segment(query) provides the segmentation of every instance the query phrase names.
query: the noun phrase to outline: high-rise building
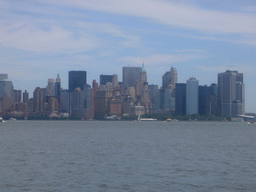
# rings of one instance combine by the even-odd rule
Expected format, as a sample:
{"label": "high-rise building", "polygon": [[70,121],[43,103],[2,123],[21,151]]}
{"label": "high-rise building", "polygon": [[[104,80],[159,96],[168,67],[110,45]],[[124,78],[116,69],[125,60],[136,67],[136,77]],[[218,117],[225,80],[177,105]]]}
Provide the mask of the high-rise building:
{"label": "high-rise building", "polygon": [[202,86],[199,86],[199,114],[209,115],[211,114],[210,109],[210,104],[211,98],[210,91],[210,87],[209,87],[206,85]]}
{"label": "high-rise building", "polygon": [[158,85],[148,85],[149,95],[150,99],[152,103],[152,112],[154,113],[155,111],[159,109],[160,103],[160,94],[159,92]]}
{"label": "high-rise building", "polygon": [[68,90],[69,89],[64,89],[60,91],[60,108],[61,112],[68,113],[70,113],[70,94]]}
{"label": "high-rise building", "polygon": [[2,101],[1,104],[0,108],[4,110],[7,109],[9,109],[14,103],[13,89],[13,85],[12,81],[11,81],[7,79],[3,79],[1,80],[0,81],[0,100]]}
{"label": "high-rise building", "polygon": [[217,84],[213,83],[209,86],[210,100],[210,115],[218,116],[219,114],[218,96],[218,88]]}
{"label": "high-rise building", "polygon": [[241,115],[245,113],[245,99],[243,79],[243,73],[238,73],[238,71],[233,71],[227,70],[226,72],[218,74],[218,92],[220,111],[220,115],[225,116],[229,116],[234,117],[237,115]]}
{"label": "high-rise building", "polygon": [[184,83],[176,83],[175,88],[175,114],[178,115],[186,115],[186,84]]}
{"label": "high-rise building", "polygon": [[69,92],[70,92],[74,91],[78,86],[82,91],[84,87],[84,85],[88,84],[86,83],[87,81],[87,72],[85,71],[69,71]]}
{"label": "high-rise building", "polygon": [[26,89],[24,93],[23,91],[23,103],[27,103],[29,99],[29,94]]}
{"label": "high-rise building", "polygon": [[48,83],[46,89],[46,96],[55,96],[54,80],[55,79],[50,78],[49,80],[48,78]]}
{"label": "high-rise building", "polygon": [[44,112],[44,105],[43,98],[44,100],[43,95],[43,90],[39,87],[38,87],[34,90],[33,95],[33,100],[34,104],[33,108],[34,112],[38,113],[39,112]]}
{"label": "high-rise building", "polygon": [[142,64],[141,73],[140,71],[140,76],[139,80],[136,81],[136,98],[138,99],[142,96],[143,88],[145,87],[144,84],[147,83],[147,74],[145,69],[144,64]]}
{"label": "high-rise building", "polygon": [[85,118],[86,112],[86,111],[84,107],[84,93],[78,86],[75,90],[70,93],[70,100],[71,114],[70,114],[72,117]]}
{"label": "high-rise building", "polygon": [[123,84],[125,88],[126,88],[131,86],[136,87],[136,81],[140,80],[141,73],[142,69],[141,67],[123,67]]}
{"label": "high-rise building", "polygon": [[167,71],[162,77],[162,88],[168,88],[170,84],[174,86],[175,86],[175,85],[177,82],[177,70],[175,68],[171,67],[170,71]]}
{"label": "high-rise building", "polygon": [[144,106],[145,112],[147,114],[152,114],[152,103],[149,96],[148,83],[146,82],[144,82],[142,90],[142,92],[140,101],[142,106]]}
{"label": "high-rise building", "polygon": [[117,74],[113,74],[113,78],[112,83],[113,88],[116,88],[118,85],[118,75]]}
{"label": "high-rise building", "polygon": [[59,100],[60,96],[61,84],[61,80],[59,76],[59,75],[58,73],[55,83],[55,95]]}
{"label": "high-rise building", "polygon": [[187,79],[186,92],[186,114],[192,115],[193,114],[198,114],[198,107],[199,97],[198,84],[198,80],[195,80],[197,79],[193,77],[188,80]]}
{"label": "high-rise building", "polygon": [[94,89],[89,85],[85,85],[84,88],[84,105],[86,112],[86,119],[93,119],[94,117]]}
{"label": "high-rise building", "polygon": [[100,85],[106,85],[107,81],[108,82],[112,83],[113,79],[113,75],[105,75],[101,74],[100,77]]}
{"label": "high-rise building", "polygon": [[21,101],[21,97],[22,93],[21,95],[22,91],[20,90],[13,90],[14,100],[15,103],[20,103]]}
{"label": "high-rise building", "polygon": [[175,99],[176,98],[172,97],[173,93],[173,90],[171,86],[168,88],[161,88],[160,91],[160,109],[162,110],[166,110],[170,111],[170,112],[175,110]]}

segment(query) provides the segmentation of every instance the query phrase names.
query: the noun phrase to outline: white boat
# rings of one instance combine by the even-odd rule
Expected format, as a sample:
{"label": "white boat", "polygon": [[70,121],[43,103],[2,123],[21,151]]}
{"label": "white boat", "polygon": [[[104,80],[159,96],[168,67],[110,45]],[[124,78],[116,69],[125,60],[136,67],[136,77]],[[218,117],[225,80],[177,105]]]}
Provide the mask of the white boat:
{"label": "white boat", "polygon": [[0,122],[4,122],[3,118],[1,116],[0,118]]}
{"label": "white boat", "polygon": [[141,118],[139,114],[137,121],[157,121],[157,119],[151,118]]}

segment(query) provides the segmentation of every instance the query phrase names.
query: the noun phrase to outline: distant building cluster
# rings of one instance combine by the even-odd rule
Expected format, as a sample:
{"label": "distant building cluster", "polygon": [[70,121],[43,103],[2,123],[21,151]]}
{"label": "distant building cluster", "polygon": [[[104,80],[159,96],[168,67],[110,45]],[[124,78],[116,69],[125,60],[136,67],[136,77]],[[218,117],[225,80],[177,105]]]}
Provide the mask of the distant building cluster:
{"label": "distant building cluster", "polygon": [[29,116],[70,117],[86,119],[102,119],[112,117],[118,119],[125,116],[139,115],[157,113],[161,114],[186,115],[201,114],[217,116],[225,116],[234,117],[245,114],[245,96],[243,80],[243,73],[228,70],[218,74],[218,84],[204,85],[199,85],[199,81],[193,77],[189,78],[185,83],[178,83],[178,75],[177,70],[173,67],[162,76],[162,85],[159,89],[158,85],[148,85],[147,78],[147,73],[143,63],[142,67],[123,67],[122,74],[122,82],[118,81],[118,75],[114,74],[108,75],[100,75],[100,83],[93,80],[92,85],[87,84],[87,71],[68,71],[68,89],[62,89],[61,84],[61,79],[58,74],[56,79],[48,79],[47,86],[43,88],[41,87],[36,87],[30,99],[29,94],[26,90],[22,93],[22,91],[14,89],[12,81],[8,80],[8,74],[0,74],[0,116],[8,115],[11,116],[23,116],[26,118]]}

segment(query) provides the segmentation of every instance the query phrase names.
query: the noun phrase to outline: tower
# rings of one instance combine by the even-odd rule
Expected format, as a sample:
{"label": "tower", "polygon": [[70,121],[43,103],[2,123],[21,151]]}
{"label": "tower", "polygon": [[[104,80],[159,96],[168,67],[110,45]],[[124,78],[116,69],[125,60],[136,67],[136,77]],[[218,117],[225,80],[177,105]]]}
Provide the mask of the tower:
{"label": "tower", "polygon": [[60,98],[60,94],[61,84],[61,80],[59,76],[59,75],[58,73],[55,83],[55,96],[59,98]]}
{"label": "tower", "polygon": [[194,114],[198,114],[198,107],[199,97],[198,84],[198,80],[195,80],[197,79],[193,77],[188,80],[187,79],[186,92],[186,114],[190,114],[190,115]]}
{"label": "tower", "polygon": [[125,88],[133,86],[134,88],[136,85],[136,80],[137,82],[140,78],[141,73],[142,69],[141,67],[123,67],[123,84],[125,87]]}
{"label": "tower", "polygon": [[107,81],[108,82],[112,83],[113,79],[113,75],[105,75],[101,74],[100,77],[100,85],[106,85]]}
{"label": "tower", "polygon": [[29,94],[26,89],[24,93],[23,91],[23,103],[27,103],[29,99]]}
{"label": "tower", "polygon": [[87,78],[87,72],[85,71],[69,71],[69,92],[70,92],[74,91],[78,86],[82,91],[84,87],[85,84],[86,86]]}
{"label": "tower", "polygon": [[167,87],[171,84],[175,87],[176,82],[177,84],[177,70],[175,68],[171,67],[170,71],[167,71],[162,77],[162,88],[169,88]]}
{"label": "tower", "polygon": [[43,100],[43,90],[39,87],[38,87],[34,90],[33,94],[34,108],[33,106],[34,112],[42,112],[44,111]]}
{"label": "tower", "polygon": [[46,89],[46,96],[54,96],[55,95],[54,80],[55,79],[50,78],[49,80],[48,78],[48,83]]}
{"label": "tower", "polygon": [[188,86],[184,83],[176,83],[175,100],[175,114],[178,115],[185,115],[186,113],[186,86]]}
{"label": "tower", "polygon": [[233,71],[227,70],[226,72],[218,74],[218,92],[220,111],[220,115],[225,116],[229,116],[233,117],[237,115],[240,115],[245,113],[245,106],[244,108],[245,103],[245,99],[243,79],[243,73],[238,73],[238,71]]}
{"label": "tower", "polygon": [[118,85],[118,75],[117,74],[113,74],[112,84],[113,88],[116,88]]}

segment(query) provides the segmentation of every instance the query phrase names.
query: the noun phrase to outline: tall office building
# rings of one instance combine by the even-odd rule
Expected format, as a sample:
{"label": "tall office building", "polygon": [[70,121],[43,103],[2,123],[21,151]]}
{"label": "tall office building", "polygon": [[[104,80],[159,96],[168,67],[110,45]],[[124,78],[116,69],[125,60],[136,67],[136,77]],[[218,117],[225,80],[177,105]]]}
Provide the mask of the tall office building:
{"label": "tall office building", "polygon": [[175,88],[176,86],[175,91],[175,114],[178,115],[186,115],[186,84],[184,83],[176,83]]}
{"label": "tall office building", "polygon": [[[1,80],[0,81],[0,100],[2,101],[1,104],[0,109],[9,109],[14,103],[13,89],[13,85],[12,81],[11,81],[7,79],[3,79]],[[4,76],[6,77],[5,74]]]}
{"label": "tall office building", "polygon": [[24,93],[23,91],[23,103],[27,103],[29,99],[29,94],[26,89]]}
{"label": "tall office building", "polygon": [[198,107],[199,97],[198,84],[198,80],[195,80],[197,79],[193,77],[188,80],[187,79],[186,92],[186,114],[192,115],[193,114],[198,114]]}
{"label": "tall office building", "polygon": [[70,107],[71,114],[70,114],[72,117],[85,118],[86,114],[86,111],[84,107],[84,92],[78,87],[70,93],[70,105],[71,109]]}
{"label": "tall office building", "polygon": [[116,88],[118,85],[118,75],[117,74],[113,74],[113,78],[112,83],[113,88]]}
{"label": "tall office building", "polygon": [[123,84],[125,88],[133,86],[134,87],[136,87],[136,81],[139,81],[140,79],[142,68],[140,67],[123,67]]}
{"label": "tall office building", "polygon": [[162,88],[168,88],[171,83],[174,87],[177,82],[177,70],[175,68],[171,67],[170,71],[167,71],[162,77]]}
{"label": "tall office building", "polygon": [[55,95],[54,80],[55,79],[50,78],[49,80],[48,78],[48,83],[46,89],[46,96],[54,96]]}
{"label": "tall office building", "polygon": [[87,81],[87,72],[85,71],[69,71],[69,92],[71,92],[75,90],[75,89],[79,87],[82,91],[84,87],[84,85],[88,84],[86,83]]}
{"label": "tall office building", "polygon": [[44,105],[43,98],[44,100],[43,95],[43,90],[39,87],[38,87],[34,90],[33,94],[33,98],[34,106],[33,108],[34,112],[38,113],[39,112],[44,112]]}
{"label": "tall office building", "polygon": [[147,84],[147,74],[145,69],[144,64],[142,64],[141,73],[140,71],[140,76],[139,80],[136,81],[136,88],[135,86],[136,90],[136,96],[138,100],[142,95],[143,90],[145,86],[144,85],[146,82]]}
{"label": "tall office building", "polygon": [[21,102],[21,98],[22,92],[21,90],[13,90],[14,99],[15,103],[20,103]]}
{"label": "tall office building", "polygon": [[94,117],[94,89],[89,85],[85,85],[84,88],[84,105],[86,112],[86,119],[93,119]]}
{"label": "tall office building", "polygon": [[64,89],[60,91],[60,106],[61,112],[68,113],[70,113],[70,94],[68,90],[69,89]]}
{"label": "tall office building", "polygon": [[237,115],[240,115],[245,113],[245,99],[243,79],[243,73],[238,73],[238,71],[233,71],[227,70],[226,72],[218,74],[218,91],[219,101],[220,111],[220,115],[225,116],[229,116],[233,117]]}
{"label": "tall office building", "polygon": [[211,97],[210,92],[210,87],[209,87],[206,85],[202,86],[199,86],[199,114],[210,115],[211,111],[210,113],[210,105],[211,99],[210,101]]}
{"label": "tall office building", "polygon": [[218,116],[219,114],[218,96],[218,88],[217,84],[213,83],[209,86],[210,100],[210,115]]}
{"label": "tall office building", "polygon": [[160,103],[160,94],[159,92],[158,85],[154,85],[152,84],[153,85],[148,85],[149,95],[150,99],[152,103],[152,112],[154,113],[155,111],[159,109]]}
{"label": "tall office building", "polygon": [[173,90],[171,86],[168,88],[161,88],[160,91],[160,109],[162,110],[175,111],[175,98],[173,96]]}
{"label": "tall office building", "polygon": [[58,99],[60,98],[61,82],[61,80],[58,73],[55,83],[55,96],[59,98]]}
{"label": "tall office building", "polygon": [[113,75],[105,75],[101,74],[100,77],[100,85],[106,85],[107,81],[108,82],[112,83],[113,79]]}

